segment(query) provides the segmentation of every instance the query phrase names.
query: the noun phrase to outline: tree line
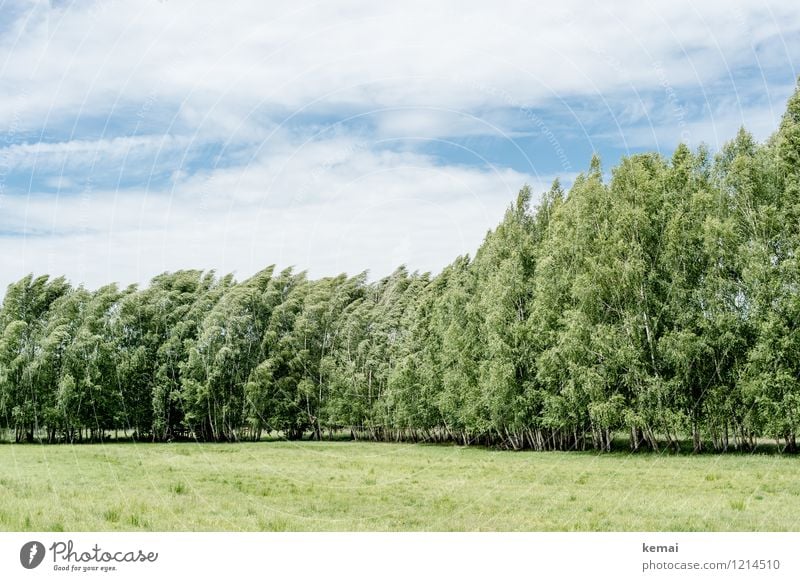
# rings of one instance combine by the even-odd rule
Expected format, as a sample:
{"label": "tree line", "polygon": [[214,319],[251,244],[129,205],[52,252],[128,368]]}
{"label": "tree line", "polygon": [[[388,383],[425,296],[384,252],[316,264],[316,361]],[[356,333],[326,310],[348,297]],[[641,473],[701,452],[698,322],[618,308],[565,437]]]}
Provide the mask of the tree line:
{"label": "tree line", "polygon": [[610,449],[615,438],[626,437],[631,449],[749,450],[765,437],[787,450],[796,451],[800,422],[800,92],[790,99],[778,131],[762,144],[743,130],[717,154],[680,145],[669,159],[655,153],[631,155],[605,175],[596,156],[566,193],[556,181],[535,205],[526,186],[473,256],[461,256],[435,276],[399,268],[386,278],[369,283],[365,274],[311,280],[304,274],[270,267],[243,281],[193,270],[161,274],[146,287],[107,285],[93,292],[59,278],[27,276],[9,286],[0,313],[0,427],[15,441],[71,442],[102,439],[117,431],[140,440],[191,438],[207,441],[258,439],[268,432],[290,439],[348,434],[361,440],[446,441],[521,449]]}

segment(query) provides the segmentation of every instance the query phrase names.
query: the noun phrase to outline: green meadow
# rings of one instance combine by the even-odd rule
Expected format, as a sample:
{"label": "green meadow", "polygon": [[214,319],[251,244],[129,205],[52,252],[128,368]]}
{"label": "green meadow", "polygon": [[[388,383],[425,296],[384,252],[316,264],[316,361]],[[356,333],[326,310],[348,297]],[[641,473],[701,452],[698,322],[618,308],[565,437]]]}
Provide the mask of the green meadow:
{"label": "green meadow", "polygon": [[800,462],[797,457],[777,455],[686,455],[511,452],[449,446],[348,442],[262,442],[234,444],[192,444],[1,445],[0,455],[0,529],[7,531],[616,531],[791,531],[800,529]]}

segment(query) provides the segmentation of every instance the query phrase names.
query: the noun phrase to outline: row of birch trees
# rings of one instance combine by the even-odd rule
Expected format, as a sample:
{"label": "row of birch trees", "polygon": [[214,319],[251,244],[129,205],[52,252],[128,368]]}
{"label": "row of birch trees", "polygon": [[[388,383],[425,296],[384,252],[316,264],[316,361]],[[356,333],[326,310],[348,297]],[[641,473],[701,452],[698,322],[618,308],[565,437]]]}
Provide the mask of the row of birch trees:
{"label": "row of birch trees", "polygon": [[219,441],[258,439],[270,433],[287,439],[340,437],[400,441],[446,441],[521,449],[611,449],[613,441],[626,440],[631,449],[751,450],[762,438],[777,442],[781,449],[795,451],[800,430],[800,95],[792,98],[777,133],[761,144],[743,130],[717,154],[680,145],[669,159],[654,153],[629,156],[605,174],[597,156],[566,192],[557,183],[536,199],[526,186],[473,257],[461,256],[436,275],[411,273],[403,266],[381,280],[368,282],[365,274],[311,280],[304,274],[270,267],[241,282],[196,270],[160,274],[146,288],[107,286],[91,291],[58,278],[28,276],[9,286],[0,313],[0,426],[15,441],[73,442],[118,437],[160,441],[182,438]]}

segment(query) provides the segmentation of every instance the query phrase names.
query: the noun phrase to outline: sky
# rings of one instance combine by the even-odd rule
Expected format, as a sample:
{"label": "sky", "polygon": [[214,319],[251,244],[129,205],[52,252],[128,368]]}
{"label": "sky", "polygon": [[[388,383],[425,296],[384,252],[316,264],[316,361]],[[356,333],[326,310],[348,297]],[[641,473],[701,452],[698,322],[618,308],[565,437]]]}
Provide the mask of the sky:
{"label": "sky", "polygon": [[373,280],[405,263],[410,270],[437,272],[457,256],[474,252],[525,183],[541,194],[557,176],[567,186],[599,154],[606,172],[623,156],[654,149],[668,156],[679,142],[718,150],[743,125],[762,141],[776,129],[800,69],[800,11],[789,2],[745,1],[486,2],[458,1],[380,3],[355,0],[322,2],[245,0],[225,3],[193,0],[80,1],[0,0],[0,289],[29,273],[59,275],[93,289],[110,282],[144,284],[157,273],[182,269],[214,270],[244,278],[271,264],[305,270],[313,277],[368,271]]}

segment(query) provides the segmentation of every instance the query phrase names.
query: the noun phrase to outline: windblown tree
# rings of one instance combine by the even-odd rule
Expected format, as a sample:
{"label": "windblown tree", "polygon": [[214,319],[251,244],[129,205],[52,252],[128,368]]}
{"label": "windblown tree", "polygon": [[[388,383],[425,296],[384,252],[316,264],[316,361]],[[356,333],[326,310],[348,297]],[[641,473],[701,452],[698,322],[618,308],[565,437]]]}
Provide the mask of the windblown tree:
{"label": "windblown tree", "polygon": [[475,396],[476,420],[482,415],[483,425],[479,425],[478,432],[508,441],[513,448],[523,448],[527,439],[531,442],[530,428],[537,413],[535,398],[535,352],[529,324],[533,300],[533,279],[536,263],[536,247],[539,237],[530,207],[532,195],[530,188],[525,187],[520,192],[514,205],[509,208],[501,224],[487,236],[476,256],[472,267],[475,274],[475,287],[472,310],[480,316],[477,332],[481,346]]}
{"label": "windblown tree", "polygon": [[123,415],[127,429],[134,431],[136,437],[158,439],[169,438],[182,417],[181,367],[186,359],[186,342],[196,336],[198,325],[213,304],[234,281],[228,276],[217,282],[211,274],[205,275],[199,271],[180,271],[156,276],[148,288],[140,291],[129,288],[110,318],[117,354],[118,388],[123,396]]}
{"label": "windblown tree", "polygon": [[743,387],[748,401],[752,402],[756,425],[764,435],[784,442],[787,449],[796,450],[800,419],[800,311],[800,91],[790,99],[779,130],[765,147],[758,148],[747,135],[740,134],[734,151],[729,152],[731,185],[749,203],[742,213],[751,229],[747,239],[745,276],[750,320],[754,328],[755,340],[750,349]]}
{"label": "windblown tree", "polygon": [[34,279],[31,274],[8,287],[0,317],[0,413],[5,426],[13,431],[15,441],[25,440],[33,441],[39,431],[46,428],[45,411],[51,416],[54,403],[57,356],[43,356],[42,349],[51,307],[57,300],[70,292],[70,286],[63,277],[50,280],[48,276],[42,276]]}
{"label": "windblown tree", "polygon": [[280,432],[288,439],[295,440],[301,438],[305,432],[314,426],[305,404],[304,391],[305,368],[297,350],[298,344],[294,332],[297,319],[301,315],[311,284],[303,273],[297,275],[287,274],[281,288],[281,301],[271,313],[261,345],[265,358],[254,370],[246,387],[250,409],[250,423],[255,423],[259,431],[263,429]]}
{"label": "windblown tree", "polygon": [[252,371],[263,358],[260,347],[272,306],[267,298],[272,281],[273,267],[269,267],[246,281],[230,288],[200,322],[196,340],[189,339],[188,360],[183,367],[183,399],[187,414],[187,424],[204,439],[225,440],[238,440],[238,429],[244,425],[245,403],[244,386]]}
{"label": "windblown tree", "polygon": [[[74,441],[76,427],[81,440],[83,430],[88,430],[88,438],[92,440],[104,438],[106,431],[124,429],[125,422],[122,390],[117,382],[116,351],[109,325],[111,313],[122,296],[115,285],[108,285],[91,294],[83,289],[78,289],[70,296],[56,315],[58,325],[54,331],[58,351],[65,347],[58,381],[57,402],[64,440]],[[70,333],[65,331],[65,325],[75,324]],[[79,312],[72,316],[73,311],[77,306]],[[53,426],[52,441],[57,426]],[[69,343],[63,342],[71,334]]]}
{"label": "windblown tree", "polygon": [[395,421],[392,399],[388,394],[390,380],[398,365],[401,354],[407,319],[406,315],[422,287],[418,283],[418,276],[409,274],[405,267],[400,267],[391,275],[367,286],[361,280],[359,293],[342,312],[334,332],[334,347],[328,360],[326,379],[330,393],[323,413],[329,425],[353,427],[355,436],[376,437],[388,437],[393,430],[396,438],[402,437]]}

